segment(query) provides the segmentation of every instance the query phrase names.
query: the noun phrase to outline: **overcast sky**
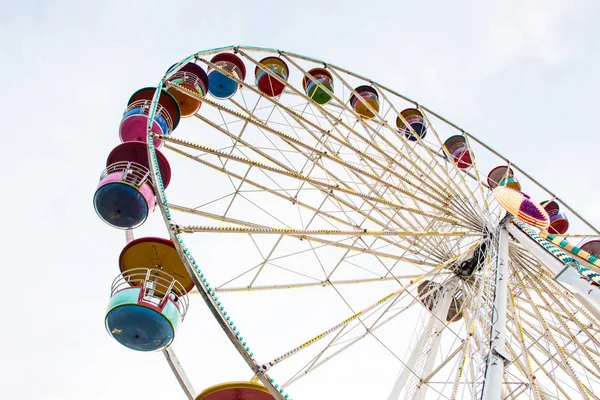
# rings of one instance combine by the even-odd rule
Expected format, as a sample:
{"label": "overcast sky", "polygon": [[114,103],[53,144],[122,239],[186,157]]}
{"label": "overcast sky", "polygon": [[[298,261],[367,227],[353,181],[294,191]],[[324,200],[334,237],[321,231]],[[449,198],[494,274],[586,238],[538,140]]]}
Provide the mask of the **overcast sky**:
{"label": "overcast sky", "polygon": [[[118,143],[118,120],[132,91],[156,84],[167,67],[195,51],[237,43],[279,48],[324,59],[377,80],[444,115],[491,145],[550,187],[595,224],[600,225],[597,180],[599,135],[597,121],[600,87],[597,75],[600,70],[600,2],[594,0],[414,1],[313,1],[293,2],[104,0],[100,1],[0,1],[0,68],[3,91],[0,101],[4,147],[1,202],[4,222],[1,267],[6,312],[0,326],[0,398],[53,400],[158,398],[183,399],[183,395],[160,354],[140,355],[117,345],[104,330],[103,319],[110,285],[117,272],[117,255],[123,245],[123,234],[109,228],[95,216],[91,198],[108,152]],[[211,357],[237,357],[233,352],[213,354],[207,340],[221,332],[196,332],[206,349],[206,360],[194,360],[199,366],[209,367]],[[217,383],[196,375],[193,380],[198,389]]]}

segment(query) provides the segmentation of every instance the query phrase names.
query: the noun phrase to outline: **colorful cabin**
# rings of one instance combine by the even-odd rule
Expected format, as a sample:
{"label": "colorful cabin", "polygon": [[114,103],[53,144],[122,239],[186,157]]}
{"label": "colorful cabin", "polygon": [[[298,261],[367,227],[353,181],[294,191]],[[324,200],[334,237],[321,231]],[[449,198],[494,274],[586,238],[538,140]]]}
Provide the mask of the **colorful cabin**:
{"label": "colorful cabin", "polygon": [[[419,300],[429,311],[433,311],[434,305],[442,299],[442,289],[440,284],[429,280],[425,280],[418,285],[418,292]],[[462,318],[463,296],[462,290],[458,290],[454,295],[447,313],[446,322],[457,322]]]}
{"label": "colorful cabin", "polygon": [[105,325],[110,335],[123,345],[131,349],[141,351],[155,351],[163,349],[170,345],[174,339],[177,329],[183,320],[187,311],[188,305],[187,295],[194,286],[193,282],[181,260],[173,243],[169,240],[151,237],[145,237],[133,241],[127,244],[120,254],[119,265],[121,273],[112,283],[111,296],[105,318]]}
{"label": "colorful cabin", "polygon": [[[121,122],[119,132],[121,141],[125,143],[133,141],[146,142],[148,121],[152,100],[157,89],[153,87],[148,87],[139,90],[133,94],[129,100]],[[177,100],[170,94],[166,91],[162,90],[161,91],[155,116],[151,129],[154,134],[164,135],[168,135],[178,126],[181,114]],[[158,139],[154,139],[154,144],[157,148],[162,145],[162,141]]]}
{"label": "colorful cabin", "polygon": [[465,137],[461,135],[455,135],[447,139],[444,144],[445,149],[452,158],[457,167],[464,170],[469,168],[472,164],[472,155],[469,150],[466,141]]}
{"label": "colorful cabin", "polygon": [[566,233],[569,227],[569,223],[567,218],[565,214],[559,212],[559,205],[556,201],[552,200],[548,200],[540,203],[544,208],[548,214],[550,219],[550,224],[548,228],[548,232],[552,234],[556,234],[561,235]]}
{"label": "colorful cabin", "polygon": [[514,176],[514,173],[512,169],[506,166],[497,166],[490,171],[487,178],[487,183],[490,188],[494,189],[498,186],[505,186],[521,191],[521,186]]}
{"label": "colorful cabin", "polygon": [[[424,117],[422,113],[417,109],[413,108],[409,108],[404,110],[399,114],[403,117],[398,116],[396,120],[396,124],[398,128],[400,133],[403,133],[408,140],[413,141],[417,141],[417,137],[413,134],[413,130],[422,140],[426,135],[427,129]],[[408,127],[402,120],[402,117],[408,123]]]}
{"label": "colorful cabin", "polygon": [[219,53],[211,59],[211,63],[216,65],[218,69],[208,68],[209,91],[212,96],[218,99],[227,99],[231,97],[237,92],[239,85],[237,81],[222,73],[221,70],[225,71],[235,77],[240,81],[244,81],[246,74],[246,68],[242,60],[234,54],[230,53]]}
{"label": "colorful cabin", "polygon": [[195,400],[274,400],[274,398],[264,386],[258,383],[250,382],[230,382],[220,384],[207,388],[196,397]]}
{"label": "colorful cabin", "polygon": [[[169,78],[169,81],[203,98],[207,94],[209,86],[209,81],[208,76],[202,67],[194,63],[188,63]],[[195,114],[200,108],[201,104],[200,100],[175,88],[172,87],[167,90],[178,102],[181,112],[181,117],[189,117]],[[174,64],[171,68],[175,66]]]}
{"label": "colorful cabin", "polygon": [[334,92],[334,84],[333,77],[329,71],[323,68],[313,68],[306,73],[321,85],[317,84],[306,75],[303,79],[303,87],[307,96],[316,103],[320,105],[324,105],[330,102],[332,98],[324,88],[325,88],[332,93]]}
{"label": "colorful cabin", "polygon": [[591,240],[580,246],[580,249],[596,257],[600,258],[600,240]]}
{"label": "colorful cabin", "polygon": [[[117,147],[107,157],[106,168],[102,173],[93,200],[96,212],[100,218],[108,224],[119,229],[133,229],[143,224],[155,206],[155,192],[150,175],[147,148],[143,142],[125,142]],[[160,151],[156,150],[159,167],[165,188],[169,185],[171,173],[169,164],[166,158]]]}
{"label": "colorful cabin", "polygon": [[285,88],[285,83],[281,82],[267,73],[264,69],[268,70],[273,74],[279,76],[283,81],[287,81],[289,76],[289,69],[286,63],[280,58],[271,56],[262,59],[259,63],[260,65],[255,68],[255,82],[258,89],[264,94],[269,97],[279,97],[283,92]]}
{"label": "colorful cabin", "polygon": [[377,91],[373,87],[366,85],[357,87],[354,91],[358,94],[358,98],[354,93],[350,99],[350,103],[354,111],[362,117],[362,118],[367,120],[372,118],[376,115],[369,109],[369,105],[375,112],[379,112],[379,96]]}

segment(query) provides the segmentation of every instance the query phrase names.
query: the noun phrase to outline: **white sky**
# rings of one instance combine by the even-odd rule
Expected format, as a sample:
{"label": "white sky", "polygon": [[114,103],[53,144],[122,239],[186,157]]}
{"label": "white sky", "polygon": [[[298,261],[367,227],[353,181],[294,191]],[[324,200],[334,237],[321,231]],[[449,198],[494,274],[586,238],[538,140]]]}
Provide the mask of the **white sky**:
{"label": "white sky", "polygon": [[[1,101],[5,152],[2,172],[4,224],[1,268],[5,289],[5,312],[0,328],[0,398],[48,400],[157,398],[184,399],[161,354],[139,354],[121,347],[104,331],[103,320],[111,283],[117,273],[117,258],[124,241],[122,233],[109,228],[96,217],[91,198],[108,153],[118,142],[119,119],[130,93],[141,87],[155,85],[169,65],[196,51],[235,43],[279,48],[324,59],[386,84],[449,118],[491,145],[543,182],[595,224],[600,225],[596,183],[598,136],[597,118],[600,86],[597,76],[600,66],[599,1],[529,0],[486,1],[416,2],[306,1],[293,5],[283,2],[115,1],[40,1],[24,2],[0,0],[0,70],[4,79]],[[214,353],[211,340],[222,335],[211,320],[202,331],[181,330],[189,338],[196,336],[204,356],[192,359],[194,372],[216,368],[214,360],[240,361],[230,348]],[[249,374],[225,377],[221,374],[191,377],[198,391],[217,382],[213,379],[247,379]],[[210,317],[198,301],[190,312],[196,320]]]}

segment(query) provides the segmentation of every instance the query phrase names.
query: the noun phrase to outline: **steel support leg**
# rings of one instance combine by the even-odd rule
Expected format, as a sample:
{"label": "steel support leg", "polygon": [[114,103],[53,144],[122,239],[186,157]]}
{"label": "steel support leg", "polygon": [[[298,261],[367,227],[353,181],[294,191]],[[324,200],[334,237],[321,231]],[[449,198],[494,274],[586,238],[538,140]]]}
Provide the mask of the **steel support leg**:
{"label": "steel support leg", "polygon": [[[445,286],[441,299],[436,303],[429,317],[427,324],[418,341],[414,346],[408,361],[403,367],[402,371],[393,388],[387,400],[398,400],[401,392],[405,388],[406,399],[423,399],[429,385],[419,381],[431,373],[438,353],[442,330],[445,326],[446,317],[452,301],[457,289],[457,280],[453,280]],[[415,381],[413,386],[407,387],[407,382],[410,386],[410,381]]]}
{"label": "steel support leg", "polygon": [[508,242],[509,238],[508,231],[504,227],[500,230],[499,237],[496,276],[495,283],[494,306],[492,317],[490,348],[488,356],[482,400],[500,400],[502,397],[502,386],[505,363],[504,363],[507,358],[505,347],[506,316],[507,306],[508,255]]}

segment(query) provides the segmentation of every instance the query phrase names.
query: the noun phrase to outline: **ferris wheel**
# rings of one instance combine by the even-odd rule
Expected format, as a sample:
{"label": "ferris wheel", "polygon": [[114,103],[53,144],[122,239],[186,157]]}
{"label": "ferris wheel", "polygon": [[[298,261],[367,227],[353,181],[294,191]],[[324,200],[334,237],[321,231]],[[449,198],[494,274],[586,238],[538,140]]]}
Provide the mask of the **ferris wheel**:
{"label": "ferris wheel", "polygon": [[[600,232],[556,195],[487,144],[427,108],[381,84],[330,63],[276,49],[235,46],[198,52],[171,66],[157,85],[137,90],[128,101],[118,129],[121,143],[111,151],[94,196],[94,206],[102,221],[126,232],[127,241],[118,258],[120,273],[112,284],[105,322],[108,331],[120,344],[139,351],[163,351],[187,398],[196,400],[345,399],[597,399],[600,385]],[[178,328],[185,329],[185,315],[197,307],[207,307],[248,368],[248,376],[197,388],[175,353]],[[167,229],[154,236],[135,237],[134,232],[149,218],[163,218]],[[195,350],[179,346],[178,355]]]}

